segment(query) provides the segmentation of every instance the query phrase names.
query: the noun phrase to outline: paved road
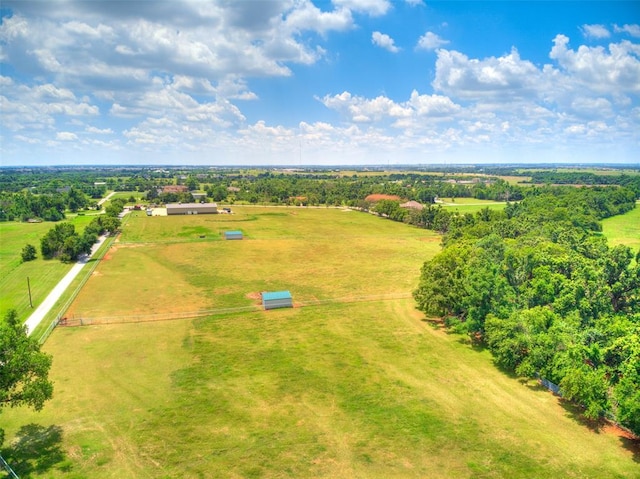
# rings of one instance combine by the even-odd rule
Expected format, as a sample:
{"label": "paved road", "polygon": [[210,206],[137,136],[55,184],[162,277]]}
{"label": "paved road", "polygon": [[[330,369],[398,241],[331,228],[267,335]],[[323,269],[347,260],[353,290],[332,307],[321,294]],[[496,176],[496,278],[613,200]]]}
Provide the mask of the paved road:
{"label": "paved road", "polygon": [[[66,290],[77,276],[88,261],[106,240],[106,236],[101,236],[96,244],[92,246],[91,254],[82,256],[78,261],[71,269],[53,289],[45,299],[24,323],[27,329],[27,334],[30,335],[37,327],[44,318],[50,311]],[[112,192],[108,195],[99,201],[97,205],[102,205],[116,193]],[[127,211],[126,211],[119,216],[121,219]]]}
{"label": "paved road", "polygon": [[103,198],[99,201],[98,200],[98,205],[101,206],[115,194],[115,191],[110,193],[105,197]]}
{"label": "paved road", "polygon": [[88,261],[91,256],[95,253],[105,240],[107,236],[101,236],[96,244],[92,246],[91,255],[84,255],[71,269],[53,289],[45,299],[24,323],[27,329],[27,334],[30,335],[54,306]]}

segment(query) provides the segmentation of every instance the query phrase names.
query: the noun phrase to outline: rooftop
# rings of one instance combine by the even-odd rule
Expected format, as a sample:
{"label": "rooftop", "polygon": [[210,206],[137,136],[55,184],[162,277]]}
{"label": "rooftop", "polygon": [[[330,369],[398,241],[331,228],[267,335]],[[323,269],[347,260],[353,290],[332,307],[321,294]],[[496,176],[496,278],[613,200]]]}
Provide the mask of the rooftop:
{"label": "rooftop", "polygon": [[291,299],[292,297],[290,292],[288,291],[278,291],[276,292],[262,292],[262,299],[265,301],[272,300]]}

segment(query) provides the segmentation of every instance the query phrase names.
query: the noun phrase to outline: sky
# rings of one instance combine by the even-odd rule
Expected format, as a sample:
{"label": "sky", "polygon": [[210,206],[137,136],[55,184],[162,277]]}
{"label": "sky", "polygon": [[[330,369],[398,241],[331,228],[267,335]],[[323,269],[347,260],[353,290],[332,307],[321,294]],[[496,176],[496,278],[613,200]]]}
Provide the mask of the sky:
{"label": "sky", "polygon": [[266,165],[353,165],[543,163],[614,163],[640,166],[640,2],[606,1],[523,1],[321,0],[21,1],[1,0],[0,11],[0,166],[105,164]]}

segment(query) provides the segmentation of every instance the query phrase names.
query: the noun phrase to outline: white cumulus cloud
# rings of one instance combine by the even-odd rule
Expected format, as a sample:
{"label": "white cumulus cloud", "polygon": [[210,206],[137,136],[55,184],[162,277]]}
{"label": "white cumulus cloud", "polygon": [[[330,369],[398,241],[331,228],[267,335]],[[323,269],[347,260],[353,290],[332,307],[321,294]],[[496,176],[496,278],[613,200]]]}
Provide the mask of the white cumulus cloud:
{"label": "white cumulus cloud", "polygon": [[517,50],[513,48],[510,54],[499,57],[491,57],[480,60],[472,59],[457,51],[438,50],[436,64],[436,75],[432,85],[437,89],[458,97],[467,98],[498,97],[516,97],[529,96],[536,86],[541,75],[537,67],[529,61],[521,59]]}
{"label": "white cumulus cloud", "polygon": [[420,37],[416,46],[417,49],[434,50],[440,47],[449,43],[449,41],[443,39],[433,32],[428,31]]}
{"label": "white cumulus cloud", "polygon": [[380,16],[386,14],[391,8],[391,3],[387,0],[333,0],[333,4],[340,7],[344,7],[356,12],[363,13],[373,16]]}
{"label": "white cumulus cloud", "polygon": [[611,35],[609,31],[604,25],[600,24],[586,24],[581,27],[584,36],[588,38],[600,39],[607,38]]}
{"label": "white cumulus cloud", "polygon": [[394,40],[389,35],[376,31],[372,32],[372,43],[376,45],[393,53],[397,53],[400,49],[396,46]]}
{"label": "white cumulus cloud", "polygon": [[625,24],[622,26],[614,25],[614,31],[617,33],[626,33],[634,37],[640,37],[640,25],[636,24]]}
{"label": "white cumulus cloud", "polygon": [[549,55],[551,59],[556,60],[562,69],[576,81],[592,91],[612,93],[640,92],[640,46],[625,40],[619,43],[609,43],[608,51],[602,47],[590,47],[582,45],[576,50],[568,49],[569,37],[559,34],[554,39],[554,45]]}
{"label": "white cumulus cloud", "polygon": [[57,140],[64,141],[74,141],[78,139],[77,135],[75,133],[69,132],[57,132],[56,137]]}

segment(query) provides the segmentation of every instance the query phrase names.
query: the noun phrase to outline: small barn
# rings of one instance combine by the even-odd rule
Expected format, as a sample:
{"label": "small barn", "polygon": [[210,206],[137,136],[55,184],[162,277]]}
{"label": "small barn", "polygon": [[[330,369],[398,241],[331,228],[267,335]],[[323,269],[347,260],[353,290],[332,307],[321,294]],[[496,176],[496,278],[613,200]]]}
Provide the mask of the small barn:
{"label": "small barn", "polygon": [[214,214],[218,213],[216,203],[167,203],[166,207],[167,211],[167,215],[183,215],[206,214]]}
{"label": "small barn", "polygon": [[228,231],[224,232],[224,236],[225,240],[241,240],[243,239],[243,235],[242,231],[236,230],[232,230],[234,231]]}
{"label": "small barn", "polygon": [[262,292],[262,303],[265,310],[281,308],[293,308],[293,303],[291,293],[288,291],[278,291],[276,292]]}

